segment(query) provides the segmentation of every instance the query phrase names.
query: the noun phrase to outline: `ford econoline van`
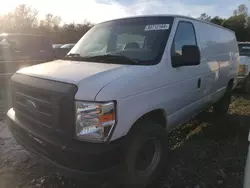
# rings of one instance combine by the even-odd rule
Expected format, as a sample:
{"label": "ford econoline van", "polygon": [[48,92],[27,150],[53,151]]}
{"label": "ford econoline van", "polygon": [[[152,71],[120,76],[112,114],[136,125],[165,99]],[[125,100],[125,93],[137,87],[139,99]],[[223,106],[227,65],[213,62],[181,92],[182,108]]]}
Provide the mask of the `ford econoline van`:
{"label": "ford econoline van", "polygon": [[13,107],[7,112],[7,123],[11,132],[18,142],[26,148],[51,162],[63,172],[68,172],[72,175],[89,176],[109,174],[113,177],[118,174],[123,174],[121,182],[137,187],[144,187],[157,177],[166,167],[166,163],[168,159],[168,132],[177,126],[186,122],[212,105],[215,114],[221,116],[226,115],[230,104],[231,94],[237,83],[239,56],[238,47],[234,32],[219,26],[184,16],[160,15],[117,19],[98,24],[89,30],[63,59],[21,69],[12,77]]}

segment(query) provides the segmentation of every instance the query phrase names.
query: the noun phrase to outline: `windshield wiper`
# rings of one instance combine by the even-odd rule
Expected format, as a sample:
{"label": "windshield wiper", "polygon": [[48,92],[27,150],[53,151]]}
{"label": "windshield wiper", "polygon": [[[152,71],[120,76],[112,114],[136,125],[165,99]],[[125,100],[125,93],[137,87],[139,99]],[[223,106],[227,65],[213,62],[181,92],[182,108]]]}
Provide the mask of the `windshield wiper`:
{"label": "windshield wiper", "polygon": [[68,60],[84,61],[88,59],[87,58],[80,55],[81,54],[75,53],[70,53],[68,54],[61,59]]}
{"label": "windshield wiper", "polygon": [[66,57],[80,57],[80,54],[78,53],[70,53],[65,56]]}
{"label": "windshield wiper", "polygon": [[115,62],[113,63],[119,63],[117,62],[118,60],[120,64],[121,62],[119,61],[122,61],[127,64],[138,64],[138,61],[137,61],[126,56],[120,53],[117,53],[113,54],[108,54],[93,56],[87,56],[82,58],[85,58],[87,60],[100,61],[104,60],[106,63],[107,61],[111,63]]}
{"label": "windshield wiper", "polygon": [[67,54],[63,59],[69,60],[86,61],[96,61],[102,63],[113,63],[117,64],[121,63],[126,64],[130,64],[137,65],[138,63],[138,61],[130,58],[120,53],[115,53],[113,54],[109,53],[101,55],[91,56],[80,56],[80,54],[76,53],[69,53],[71,54]]}

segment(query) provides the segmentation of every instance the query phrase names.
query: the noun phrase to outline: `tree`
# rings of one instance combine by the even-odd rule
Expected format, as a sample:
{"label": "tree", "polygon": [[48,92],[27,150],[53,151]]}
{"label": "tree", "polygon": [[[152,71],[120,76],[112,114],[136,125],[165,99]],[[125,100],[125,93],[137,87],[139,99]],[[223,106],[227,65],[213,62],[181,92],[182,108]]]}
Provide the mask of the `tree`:
{"label": "tree", "polygon": [[40,25],[45,26],[49,28],[57,27],[59,26],[61,22],[61,18],[59,16],[55,16],[52,14],[46,14],[45,17],[45,19],[40,21]]}
{"label": "tree", "polygon": [[248,33],[247,30],[248,27],[246,27],[246,19],[245,15],[241,14],[240,15],[234,16],[232,16],[228,19],[223,22],[223,26],[232,30],[235,31],[237,38],[240,41],[246,41],[249,37],[247,33]]}
{"label": "tree", "polygon": [[248,9],[246,5],[245,4],[241,4],[241,6],[240,4],[236,10],[234,10],[233,14],[234,16],[243,15],[247,16],[248,14]]}
{"label": "tree", "polygon": [[[32,7],[22,4],[7,14],[0,16],[0,32],[21,33],[35,33],[45,35],[51,38],[53,43],[71,43],[76,42],[94,25],[89,22],[85,20],[85,21],[79,24],[73,23],[65,24],[61,24],[61,17],[51,14],[46,14],[42,20],[38,19],[38,11]],[[235,31],[238,40],[243,41],[250,41],[250,19],[246,5],[242,4],[243,5],[238,6],[231,17],[227,18],[221,18],[218,16],[212,17],[205,13],[201,14],[198,19],[211,22],[217,24]]]}
{"label": "tree", "polygon": [[211,20],[211,16],[209,16],[205,13],[204,13],[200,15],[201,16],[197,18],[204,21],[210,21]]}
{"label": "tree", "polygon": [[22,30],[23,29],[29,29],[35,26],[37,26],[37,19],[38,11],[35,9],[34,9],[31,7],[24,4],[20,4],[22,5],[17,6],[13,12],[8,15],[8,16],[12,21],[11,23],[13,24],[12,27],[18,29],[18,28]]}
{"label": "tree", "polygon": [[209,21],[211,22],[218,25],[223,25],[224,19],[221,18],[217,16],[216,16]]}

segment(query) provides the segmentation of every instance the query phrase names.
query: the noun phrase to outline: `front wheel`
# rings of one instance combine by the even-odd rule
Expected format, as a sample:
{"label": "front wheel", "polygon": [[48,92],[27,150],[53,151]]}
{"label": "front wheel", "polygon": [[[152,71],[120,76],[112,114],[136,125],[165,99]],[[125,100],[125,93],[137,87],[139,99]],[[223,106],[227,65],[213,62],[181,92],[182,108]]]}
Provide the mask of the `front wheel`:
{"label": "front wheel", "polygon": [[132,129],[128,136],[129,140],[127,146],[125,160],[126,160],[125,171],[125,184],[129,187],[133,187],[140,188],[145,187],[155,179],[165,168],[167,160],[168,147],[168,143],[167,134],[164,128],[160,125],[151,121],[142,121]]}

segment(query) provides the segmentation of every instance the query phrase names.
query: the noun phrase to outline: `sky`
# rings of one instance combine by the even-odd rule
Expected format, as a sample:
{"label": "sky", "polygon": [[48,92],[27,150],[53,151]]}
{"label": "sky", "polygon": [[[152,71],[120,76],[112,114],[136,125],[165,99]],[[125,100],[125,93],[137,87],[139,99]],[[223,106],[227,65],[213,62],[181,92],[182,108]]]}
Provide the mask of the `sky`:
{"label": "sky", "polygon": [[81,23],[85,20],[87,20],[93,23],[97,23],[108,20],[116,18],[132,16],[136,15],[155,14],[179,14],[188,16],[197,17],[204,12],[211,16],[229,17],[237,7],[239,5],[245,3],[249,8],[250,13],[250,0],[49,0],[9,0],[1,4],[0,9],[0,14],[5,14],[10,11],[14,9],[18,4],[26,4],[35,8],[39,11],[39,17],[42,18],[45,14],[50,13],[61,17],[63,22],[66,23],[72,22]]}

